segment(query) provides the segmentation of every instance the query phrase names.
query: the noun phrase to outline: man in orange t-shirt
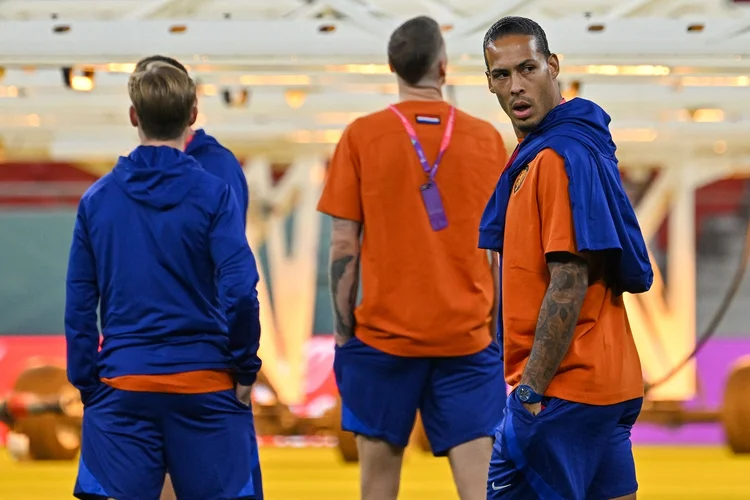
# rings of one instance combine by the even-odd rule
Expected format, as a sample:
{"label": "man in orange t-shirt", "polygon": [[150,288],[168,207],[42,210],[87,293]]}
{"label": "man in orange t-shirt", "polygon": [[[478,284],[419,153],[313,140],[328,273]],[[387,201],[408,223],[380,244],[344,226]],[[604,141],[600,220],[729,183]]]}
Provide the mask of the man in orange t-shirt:
{"label": "man in orange t-shirt", "polygon": [[[390,65],[398,77],[400,103],[355,121],[345,131],[335,151],[318,209],[333,217],[330,272],[336,322],[336,353],[334,367],[343,405],[342,428],[356,434],[362,472],[362,499],[397,499],[402,458],[419,409],[434,455],[448,455],[461,499],[483,499],[494,430],[502,418],[505,395],[499,345],[493,340],[497,292],[496,265],[475,245],[481,213],[506,162],[506,152],[500,136],[493,125],[467,115],[443,101],[441,89],[445,81],[446,61],[445,45],[437,22],[422,16],[403,23],[392,35],[388,49]],[[363,292],[361,304],[355,308],[361,264]]]}
{"label": "man in orange t-shirt", "polygon": [[556,78],[560,70],[557,56],[550,53],[545,33],[537,23],[526,18],[507,17],[490,27],[484,43],[489,88],[513,122],[519,144],[485,211],[480,228],[480,247],[497,251],[502,255],[502,323],[506,382],[513,387],[502,424],[498,429],[487,484],[487,499],[601,500],[635,498],[637,486],[629,433],[641,410],[643,391],[641,366],[621,295],[623,291],[638,293],[649,289],[653,275],[638,222],[622,187],[608,125],[609,117],[594,103],[581,99],[563,101]]}

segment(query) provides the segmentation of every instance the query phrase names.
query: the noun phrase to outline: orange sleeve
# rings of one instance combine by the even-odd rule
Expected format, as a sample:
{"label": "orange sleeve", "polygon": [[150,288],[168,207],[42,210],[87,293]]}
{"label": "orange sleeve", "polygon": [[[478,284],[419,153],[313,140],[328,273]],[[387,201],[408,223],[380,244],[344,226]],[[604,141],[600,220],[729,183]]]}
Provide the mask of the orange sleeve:
{"label": "orange sleeve", "polygon": [[563,159],[554,150],[546,149],[541,152],[538,157],[538,173],[537,194],[541,223],[543,249],[545,254],[556,252],[568,252],[574,254],[578,254],[568,187],[569,182]]}
{"label": "orange sleeve", "polygon": [[362,206],[360,192],[359,159],[355,148],[350,125],[346,128],[337,146],[330,162],[324,187],[317,208],[321,212],[337,218],[341,218],[358,222],[363,222]]}

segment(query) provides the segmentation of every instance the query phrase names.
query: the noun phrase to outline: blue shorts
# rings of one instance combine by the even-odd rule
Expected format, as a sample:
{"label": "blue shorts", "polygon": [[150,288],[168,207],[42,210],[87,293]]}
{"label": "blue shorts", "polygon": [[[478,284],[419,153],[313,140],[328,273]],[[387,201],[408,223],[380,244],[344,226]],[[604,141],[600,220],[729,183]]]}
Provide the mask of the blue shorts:
{"label": "blue shorts", "polygon": [[639,416],[643,400],[640,398],[609,406],[594,406],[553,398],[546,401],[545,409],[535,417],[526,410],[513,392],[509,397],[503,423],[498,430],[489,469],[487,499],[518,500],[610,500],[635,493],[638,487],[630,437],[632,427]]}
{"label": "blue shorts", "polygon": [[251,409],[237,399],[233,390],[202,394],[173,394],[123,391],[102,384],[88,400],[84,411],[81,454],[74,496],[80,499],[158,500],[165,480],[165,473],[169,471],[178,499],[183,500],[215,500],[262,499],[262,488],[258,452]]}
{"label": "blue shorts", "polygon": [[336,347],[334,366],[337,383],[342,400],[342,429],[356,434],[379,439],[398,447],[406,447],[413,429],[418,409],[433,452],[437,456],[442,456],[456,446],[483,437],[492,437],[501,420],[505,401],[505,385],[499,346],[494,342],[484,350],[472,355],[456,357],[415,358],[390,355],[369,346],[354,337],[342,347]]}

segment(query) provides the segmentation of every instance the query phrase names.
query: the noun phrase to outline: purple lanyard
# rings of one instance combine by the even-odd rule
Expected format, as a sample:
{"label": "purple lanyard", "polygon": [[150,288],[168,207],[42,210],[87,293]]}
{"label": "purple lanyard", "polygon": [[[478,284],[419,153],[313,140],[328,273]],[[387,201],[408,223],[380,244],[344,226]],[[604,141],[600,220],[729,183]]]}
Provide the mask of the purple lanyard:
{"label": "purple lanyard", "polygon": [[390,105],[389,109],[398,116],[407,132],[423,169],[428,176],[428,183],[434,180],[439,165],[450,143],[452,136],[455,118],[455,108],[451,106],[449,116],[436,160],[433,166],[430,166],[425,154],[422,146],[418,139],[416,132],[411,124],[408,120],[394,105]]}
{"label": "purple lanyard", "polygon": [[438,167],[449,144],[452,136],[455,118],[455,108],[451,107],[446,128],[435,163],[431,167],[427,160],[423,149],[417,137],[416,132],[411,124],[407,119],[395,106],[392,105],[388,108],[399,117],[410,138],[412,144],[416,152],[421,165],[427,177],[426,182],[420,186],[420,190],[427,212],[431,226],[434,231],[439,231],[447,227],[448,223],[439,191],[434,180]]}

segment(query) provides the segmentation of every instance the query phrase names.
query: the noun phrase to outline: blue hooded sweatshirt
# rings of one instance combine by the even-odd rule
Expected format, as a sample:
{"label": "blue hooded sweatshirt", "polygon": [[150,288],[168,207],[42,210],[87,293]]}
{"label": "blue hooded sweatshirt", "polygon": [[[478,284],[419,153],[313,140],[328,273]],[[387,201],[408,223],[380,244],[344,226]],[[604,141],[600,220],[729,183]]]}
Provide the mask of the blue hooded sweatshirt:
{"label": "blue hooded sweatshirt", "polygon": [[[242,384],[252,384],[261,363],[257,356],[260,333],[259,308],[256,289],[258,274],[254,257],[247,242],[240,212],[233,192],[225,182],[206,172],[195,159],[174,148],[140,146],[127,157],[121,157],[113,170],[90,187],[79,203],[68,267],[65,320],[68,379],[85,395],[97,388],[100,379],[129,375],[159,375],[204,370],[228,370]],[[97,324],[97,305],[100,309],[103,341],[99,352],[99,330]],[[223,287],[226,312],[221,309],[217,287]]]}
{"label": "blue hooded sweatshirt", "polygon": [[249,205],[248,185],[241,165],[233,153],[223,146],[213,137],[208,134],[204,130],[200,129],[195,131],[184,152],[196,159],[207,172],[216,176],[225,181],[232,189],[238,201],[244,225]]}
{"label": "blue hooded sweatshirt", "polygon": [[653,271],[644,240],[635,213],[623,187],[615,154],[616,148],[608,128],[611,119],[603,109],[591,101],[577,98],[552,109],[535,130],[520,143],[514,160],[502,175],[481,219],[479,247],[503,252],[506,211],[515,179],[523,169],[544,149],[551,149],[564,159],[569,181],[569,193],[578,252],[595,252],[606,251],[614,256],[612,263],[616,270],[613,291],[618,294],[623,292],[640,293],[650,290],[653,280]]}

